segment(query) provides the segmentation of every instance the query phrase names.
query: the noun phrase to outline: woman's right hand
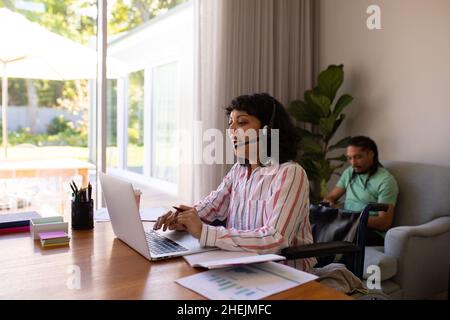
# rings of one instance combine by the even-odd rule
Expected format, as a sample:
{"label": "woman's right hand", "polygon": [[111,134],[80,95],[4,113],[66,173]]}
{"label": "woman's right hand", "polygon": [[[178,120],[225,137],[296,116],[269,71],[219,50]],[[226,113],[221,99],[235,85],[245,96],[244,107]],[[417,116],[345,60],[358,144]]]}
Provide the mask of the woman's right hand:
{"label": "woman's right hand", "polygon": [[162,228],[165,232],[167,229],[172,230],[182,231],[186,231],[186,227],[183,225],[178,223],[177,220],[178,213],[176,212],[170,211],[165,214],[159,217],[158,218],[153,227],[154,230],[158,230]]}

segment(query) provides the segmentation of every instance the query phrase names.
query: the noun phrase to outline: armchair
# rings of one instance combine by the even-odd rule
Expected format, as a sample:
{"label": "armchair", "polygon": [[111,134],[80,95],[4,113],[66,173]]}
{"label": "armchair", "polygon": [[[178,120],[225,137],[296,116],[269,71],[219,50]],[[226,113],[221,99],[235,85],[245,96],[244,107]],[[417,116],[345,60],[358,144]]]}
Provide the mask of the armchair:
{"label": "armchair", "polygon": [[[450,262],[450,167],[395,161],[383,162],[386,169],[390,171],[397,180],[400,192],[394,215],[394,227],[387,232],[384,247],[367,247],[365,253],[365,266],[363,270],[367,271],[370,265],[379,265],[381,272],[381,291],[395,299],[423,299],[432,297],[448,290]],[[365,272],[364,278],[370,276]]]}

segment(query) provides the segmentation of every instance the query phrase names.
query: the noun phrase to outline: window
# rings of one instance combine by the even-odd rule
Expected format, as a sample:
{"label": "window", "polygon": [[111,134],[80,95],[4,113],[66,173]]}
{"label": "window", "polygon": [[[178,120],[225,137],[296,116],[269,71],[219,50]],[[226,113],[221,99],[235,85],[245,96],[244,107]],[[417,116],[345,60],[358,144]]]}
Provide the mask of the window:
{"label": "window", "polygon": [[[180,119],[188,117],[193,103],[193,79],[194,7],[192,1],[158,11],[158,15],[151,15],[150,19],[136,24],[125,30],[120,30],[115,34],[109,36],[108,55],[122,62],[127,70],[127,76],[117,81],[116,88],[110,87],[111,97],[116,93],[116,108],[112,107],[115,101],[110,101],[107,125],[116,129],[108,128],[108,144],[107,161],[108,171],[139,182],[148,184],[172,193],[177,193],[180,176],[179,168],[181,147],[178,143],[178,136],[180,125]],[[128,12],[136,12],[129,3]],[[171,1],[172,5],[185,1]],[[156,1],[161,7],[165,3]]]}

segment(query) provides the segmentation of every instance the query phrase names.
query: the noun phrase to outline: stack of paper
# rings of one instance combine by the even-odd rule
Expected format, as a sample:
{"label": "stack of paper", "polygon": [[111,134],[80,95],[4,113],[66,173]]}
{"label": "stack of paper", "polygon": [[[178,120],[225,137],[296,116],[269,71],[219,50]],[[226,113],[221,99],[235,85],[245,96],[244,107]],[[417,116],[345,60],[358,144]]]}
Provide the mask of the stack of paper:
{"label": "stack of paper", "polygon": [[32,236],[34,240],[40,239],[39,233],[54,231],[61,231],[68,232],[68,222],[64,222],[64,217],[60,216],[53,216],[55,217],[50,217],[31,219],[30,222],[30,231]]}
{"label": "stack of paper", "polygon": [[317,276],[301,271],[279,263],[271,262],[264,263],[238,266],[221,269],[210,270],[176,280],[177,283],[200,294],[209,299],[226,300],[255,300],[262,299],[269,296],[295,287],[316,279]]}
{"label": "stack of paper", "polygon": [[201,267],[211,269],[215,269],[228,267],[238,265],[258,263],[270,261],[276,261],[283,260],[286,258],[280,255],[272,254],[266,254],[260,255],[256,253],[246,252],[234,252],[221,250],[217,250],[188,255],[184,256],[184,259],[193,267]]}
{"label": "stack of paper", "polygon": [[39,233],[40,240],[43,247],[60,246],[68,245],[70,241],[70,238],[66,232],[60,231],[54,231],[52,232],[47,232]]}

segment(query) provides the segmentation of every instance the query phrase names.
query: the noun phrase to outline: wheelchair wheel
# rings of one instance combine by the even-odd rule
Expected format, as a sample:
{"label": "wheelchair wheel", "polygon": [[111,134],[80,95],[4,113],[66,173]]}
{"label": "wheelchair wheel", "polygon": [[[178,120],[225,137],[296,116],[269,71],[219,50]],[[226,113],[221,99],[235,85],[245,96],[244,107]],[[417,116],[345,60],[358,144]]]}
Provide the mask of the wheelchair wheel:
{"label": "wheelchair wheel", "polygon": [[383,293],[379,292],[372,292],[363,295],[357,298],[357,300],[390,300],[389,296]]}

